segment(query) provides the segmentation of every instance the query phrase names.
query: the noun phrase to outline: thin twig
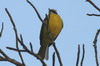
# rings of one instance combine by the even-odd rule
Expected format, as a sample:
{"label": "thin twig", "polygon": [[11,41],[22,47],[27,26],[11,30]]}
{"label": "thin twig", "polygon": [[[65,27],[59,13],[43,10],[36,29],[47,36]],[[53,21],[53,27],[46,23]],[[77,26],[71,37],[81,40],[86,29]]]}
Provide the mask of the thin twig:
{"label": "thin twig", "polygon": [[[20,34],[20,39],[19,38],[16,39],[19,41],[19,42],[25,50],[28,50],[28,48],[25,45],[23,41],[23,37],[22,37],[22,34]],[[22,39],[20,40],[20,39]]]}
{"label": "thin twig", "polygon": [[1,38],[4,28],[4,23],[2,21],[2,28],[1,29],[0,36]]}
{"label": "thin twig", "polygon": [[98,57],[97,44],[97,39],[100,33],[100,29],[98,30],[97,30],[93,43],[94,50],[95,54],[95,57],[96,65],[99,66]]}
{"label": "thin twig", "polygon": [[44,22],[44,21],[41,17],[38,11],[32,3],[28,0],[26,0],[28,4],[29,3],[32,7],[32,9],[33,7],[38,17],[43,24]]}
{"label": "thin twig", "polygon": [[9,47],[7,47],[7,49],[15,51],[26,52],[32,55],[33,56],[34,56],[38,59],[40,60],[43,65],[44,66],[46,66],[45,62],[41,59],[41,57],[33,52],[32,52],[29,50],[28,49],[19,39],[19,43],[20,42],[22,46],[25,50],[19,50],[15,48]]}
{"label": "thin twig", "polygon": [[80,54],[80,45],[78,45],[78,49],[77,56],[76,66],[78,66],[79,62]]}
{"label": "thin twig", "polygon": [[[16,27],[12,17],[6,7],[5,10],[7,13],[13,26],[14,32],[15,30],[16,42],[16,48],[19,50],[18,43],[18,39],[17,41],[18,36]],[[24,66],[25,64],[23,58],[20,52],[18,51],[18,53],[23,64]]]}
{"label": "thin twig", "polygon": [[91,0],[86,0],[86,2],[88,2],[96,9],[100,12],[100,8],[95,5]]}
{"label": "thin twig", "polygon": [[23,44],[24,42],[23,41],[22,34],[20,34],[20,39]]}
{"label": "thin twig", "polygon": [[57,55],[60,65],[61,66],[63,66],[60,56],[60,55],[57,48],[56,47],[54,42],[53,45],[53,46]]}
{"label": "thin twig", "polygon": [[84,43],[83,45],[82,49],[83,47],[83,52],[81,61],[80,65],[83,66],[83,64],[85,53],[85,49],[84,45],[85,47]]}
{"label": "thin twig", "polygon": [[9,47],[5,47],[10,50],[22,52],[27,52],[24,50],[20,50],[19,48],[19,50],[15,48]]}
{"label": "thin twig", "polygon": [[[30,51],[25,45],[22,41],[21,43],[21,41],[18,37],[18,40],[21,45],[25,50],[25,51],[33,56],[34,56],[38,59],[40,60],[43,65],[44,66],[48,66],[46,64],[39,55],[35,53]],[[23,39],[22,35],[19,36]]]}
{"label": "thin twig", "polygon": [[100,14],[86,14],[89,16],[100,16]]}
{"label": "thin twig", "polygon": [[33,47],[31,41],[30,44],[31,52],[33,52]]}
{"label": "thin twig", "polygon": [[52,56],[52,66],[55,66],[55,51]]}

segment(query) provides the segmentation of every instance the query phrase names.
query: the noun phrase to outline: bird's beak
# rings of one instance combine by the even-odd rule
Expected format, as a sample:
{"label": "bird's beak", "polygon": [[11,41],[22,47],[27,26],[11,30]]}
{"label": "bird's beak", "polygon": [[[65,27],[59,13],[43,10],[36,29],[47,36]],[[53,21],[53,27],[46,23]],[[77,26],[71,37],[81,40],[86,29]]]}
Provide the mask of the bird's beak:
{"label": "bird's beak", "polygon": [[50,7],[48,10],[51,11]]}
{"label": "bird's beak", "polygon": [[51,9],[49,7],[48,11],[49,9],[49,15],[51,13]]}

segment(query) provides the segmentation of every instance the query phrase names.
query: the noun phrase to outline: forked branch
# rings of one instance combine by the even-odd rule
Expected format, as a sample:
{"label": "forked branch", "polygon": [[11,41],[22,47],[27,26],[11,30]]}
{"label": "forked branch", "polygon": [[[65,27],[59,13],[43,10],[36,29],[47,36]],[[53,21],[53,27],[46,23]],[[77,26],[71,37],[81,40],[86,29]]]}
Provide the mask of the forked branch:
{"label": "forked branch", "polygon": [[0,54],[4,55],[2,56],[0,56],[0,61],[7,61],[14,64],[18,66],[25,66],[23,64],[11,58],[6,54],[5,55],[5,51],[4,53],[0,48]]}
{"label": "forked branch", "polygon": [[[5,9],[9,17],[12,25],[16,36],[16,48],[17,48],[18,53],[19,53],[20,57],[21,58],[23,64],[24,64],[24,66],[25,66],[25,63],[24,62],[21,54],[19,48],[18,48],[18,41],[20,45],[22,46],[25,51],[26,52],[34,56],[35,57],[40,60],[43,65],[43,66],[46,66],[46,63],[41,59],[41,57],[36,54],[32,52],[32,50],[31,51],[28,49],[27,46],[24,44],[22,35],[20,34],[20,39],[19,40],[18,33],[17,32],[16,26],[9,12],[7,9]],[[16,50],[16,49],[10,47],[9,49],[11,49],[12,50],[13,49],[13,50]],[[21,40],[20,40],[21,39]],[[31,48],[32,48],[32,47]]]}

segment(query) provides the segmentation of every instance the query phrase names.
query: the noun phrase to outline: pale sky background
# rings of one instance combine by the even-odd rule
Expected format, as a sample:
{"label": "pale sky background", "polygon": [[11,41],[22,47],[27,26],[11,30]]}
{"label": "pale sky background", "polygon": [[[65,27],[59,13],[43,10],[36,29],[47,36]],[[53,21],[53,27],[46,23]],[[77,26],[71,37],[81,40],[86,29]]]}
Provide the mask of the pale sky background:
{"label": "pale sky background", "polygon": [[[88,13],[98,13],[99,15],[99,12],[95,9],[87,2],[84,1],[86,0],[30,0],[36,7],[43,19],[45,18],[45,14],[49,13],[48,12],[48,8],[52,8],[57,10],[59,15],[60,15],[63,20],[64,24],[64,27],[58,38],[56,40],[56,45],[60,53],[61,58],[64,66],[75,66],[76,63],[77,51],[78,44],[80,44],[81,48],[81,53],[82,51],[82,44],[85,44],[85,50],[86,50],[84,62],[84,66],[96,66],[95,62],[94,53],[93,42],[92,44],[97,29],[100,29],[100,17],[92,17],[85,15]],[[8,9],[12,16],[15,22],[18,32],[18,34],[22,34],[24,39],[25,44],[29,47],[29,42],[32,42],[34,51],[36,54],[38,51],[40,46],[39,37],[41,25],[42,24],[38,18],[33,8],[24,0],[0,0],[0,29],[1,27],[2,22],[4,22],[4,31],[2,37],[1,39],[0,37],[0,47],[6,54],[12,58],[17,60],[20,61],[20,59],[17,52],[11,51],[6,49],[7,46],[11,47],[15,47],[15,37],[12,25],[10,21],[8,16],[5,11],[5,8],[9,8]],[[28,66],[41,66],[41,63],[34,57],[26,53],[22,53],[26,64]],[[49,59],[48,61],[44,61],[46,62],[48,66],[52,66],[52,55],[54,51],[53,47],[51,45],[49,52]],[[8,62],[0,62],[0,66],[16,66]],[[100,41],[99,39],[98,46],[98,58],[100,62]],[[100,1],[98,0],[93,0],[99,7],[100,5]],[[56,56],[56,66],[59,66],[58,60]]]}

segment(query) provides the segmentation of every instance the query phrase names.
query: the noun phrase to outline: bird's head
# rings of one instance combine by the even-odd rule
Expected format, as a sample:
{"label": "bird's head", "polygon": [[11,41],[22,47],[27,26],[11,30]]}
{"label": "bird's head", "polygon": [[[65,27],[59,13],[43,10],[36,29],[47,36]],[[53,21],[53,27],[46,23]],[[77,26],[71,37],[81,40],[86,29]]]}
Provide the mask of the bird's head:
{"label": "bird's head", "polygon": [[57,14],[57,11],[54,9],[49,9],[49,13],[52,13]]}

